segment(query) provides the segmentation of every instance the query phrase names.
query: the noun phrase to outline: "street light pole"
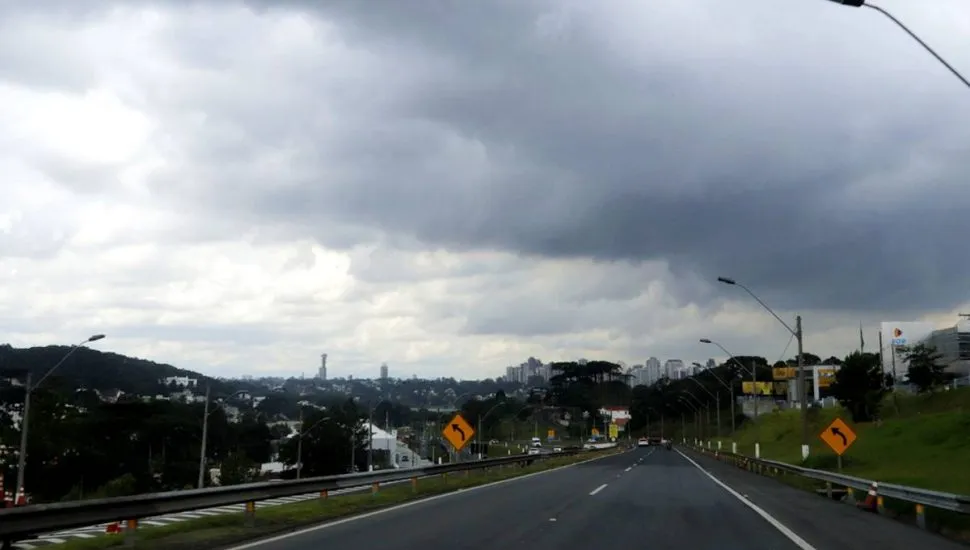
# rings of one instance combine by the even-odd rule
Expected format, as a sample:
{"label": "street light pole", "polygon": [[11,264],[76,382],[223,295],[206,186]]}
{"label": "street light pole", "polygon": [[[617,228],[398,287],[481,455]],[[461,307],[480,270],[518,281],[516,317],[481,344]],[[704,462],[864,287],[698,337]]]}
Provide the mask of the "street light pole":
{"label": "street light pole", "polygon": [[[682,396],[679,396],[679,401],[689,407],[693,414],[694,434],[693,434],[695,439],[698,439],[699,425],[698,418],[698,414],[699,410],[693,403],[686,399]],[[685,429],[682,417],[682,429],[686,430]]]}
{"label": "street light pole", "polygon": [[476,444],[478,452],[478,460],[482,460],[483,457],[481,440],[482,430],[482,421],[492,412],[497,408],[505,404],[503,400],[494,405],[483,415],[479,415],[477,422],[476,439]]}
{"label": "street light pole", "polygon": [[[710,374],[724,387],[729,390],[731,418],[731,430],[732,436],[736,428],[735,402],[733,384],[730,385],[726,383],[715,373],[713,369],[708,369],[705,371]],[[695,362],[694,365],[700,367],[700,364]],[[704,340],[700,341],[704,343]]]}
{"label": "street light pole", "polygon": [[205,399],[203,422],[203,428],[200,452],[200,457],[197,486],[200,489],[204,488],[204,483],[206,462],[208,426],[208,420],[210,413],[210,396],[211,386],[207,384]]}
{"label": "street light pole", "polygon": [[889,19],[910,36],[914,40],[918,43],[968,88],[970,88],[970,81],[960,73],[940,55],[904,24],[889,12],[881,7],[872,4],[868,4],[865,0],[828,0],[841,5],[853,7],[865,7],[878,12]]}
{"label": "street light pole", "polygon": [[89,343],[105,338],[105,334],[96,334],[71,347],[69,351],[35,383],[32,383],[32,376],[30,371],[27,372],[25,383],[25,395],[23,411],[21,419],[21,438],[18,456],[18,469],[16,486],[14,495],[15,503],[21,495],[26,495],[24,490],[26,462],[28,443],[29,417],[32,392],[70,357],[79,349]]}
{"label": "street light pole", "polygon": [[[756,443],[758,443],[759,435],[757,418],[758,414],[758,401],[757,384],[756,365],[752,364],[750,371],[751,373],[753,386],[754,408],[753,412],[755,429]],[[714,345],[726,354],[736,364],[741,368],[743,373],[749,370],[738,359],[719,343],[703,337],[699,342]],[[734,401],[733,386],[731,387],[732,411],[732,431],[735,425],[734,414]]]}
{"label": "street light pole", "polygon": [[[719,282],[741,288],[757,302],[794,336],[797,341],[798,350],[797,363],[797,388],[801,414],[802,434],[802,443],[801,448],[803,461],[807,459],[809,454],[809,438],[806,380],[804,371],[803,344],[803,336],[801,316],[796,316],[796,329],[793,329],[783,320],[764,302],[752,291],[744,285],[733,279],[722,277],[718,277]],[[754,386],[755,393],[757,402],[757,385]],[[752,371],[757,370],[754,365]]]}
{"label": "street light pole", "polygon": [[[204,488],[205,469],[207,462],[207,447],[208,425],[208,420],[211,413],[210,406],[211,385],[207,385],[206,390],[204,411],[203,418],[203,428],[200,451],[200,459],[197,486],[199,489]],[[245,390],[239,390],[230,395],[227,399],[231,399],[237,395],[247,393]]]}
{"label": "street light pole", "polygon": [[716,394],[710,391],[709,389],[699,382],[694,377],[690,377],[687,379],[691,380],[707,393],[715,398],[716,408],[717,437],[721,437],[721,418],[720,413],[721,411],[719,401],[719,392]]}
{"label": "street light pole", "polygon": [[296,475],[296,479],[301,479],[303,446],[303,436],[305,432],[303,428],[304,422],[304,414],[303,407],[300,405],[299,416],[299,421],[300,431],[298,434]]}
{"label": "street light pole", "polygon": [[330,420],[329,415],[319,419],[309,427],[304,430],[303,426],[304,421],[303,410],[301,406],[299,420],[300,418],[300,433],[298,434],[297,465],[296,479],[301,479],[302,468],[303,466],[302,460],[303,450],[303,440],[304,436],[324,421]]}

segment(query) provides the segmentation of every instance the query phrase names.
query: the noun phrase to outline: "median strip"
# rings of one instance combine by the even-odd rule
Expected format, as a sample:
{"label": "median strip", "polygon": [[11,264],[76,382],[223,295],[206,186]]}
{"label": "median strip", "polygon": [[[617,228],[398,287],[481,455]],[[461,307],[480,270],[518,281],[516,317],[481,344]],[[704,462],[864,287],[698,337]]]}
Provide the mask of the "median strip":
{"label": "median strip", "polygon": [[[406,502],[575,464],[618,453],[621,448],[538,461],[528,466],[509,465],[477,470],[469,470],[415,479],[411,483],[372,486],[369,492],[326,496],[317,499],[256,509],[252,517],[243,512],[220,515],[190,518],[175,524],[160,526],[140,525],[135,533],[136,547],[157,550],[197,550],[210,547],[221,547],[271,536],[335,519],[363,513]],[[125,545],[126,533],[70,541],[56,546],[57,550],[98,550]]]}

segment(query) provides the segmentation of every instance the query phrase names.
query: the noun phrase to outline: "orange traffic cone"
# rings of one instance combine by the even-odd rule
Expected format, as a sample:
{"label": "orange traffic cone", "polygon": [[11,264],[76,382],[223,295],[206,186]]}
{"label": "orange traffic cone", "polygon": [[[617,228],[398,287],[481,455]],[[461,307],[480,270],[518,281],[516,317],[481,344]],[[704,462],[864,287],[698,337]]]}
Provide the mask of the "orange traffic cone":
{"label": "orange traffic cone", "polygon": [[857,506],[861,509],[872,512],[876,512],[878,503],[878,482],[872,482],[864,502],[857,503]]}
{"label": "orange traffic cone", "polygon": [[112,522],[114,523],[107,524],[105,528],[105,534],[117,534],[121,532],[121,526],[119,522]]}

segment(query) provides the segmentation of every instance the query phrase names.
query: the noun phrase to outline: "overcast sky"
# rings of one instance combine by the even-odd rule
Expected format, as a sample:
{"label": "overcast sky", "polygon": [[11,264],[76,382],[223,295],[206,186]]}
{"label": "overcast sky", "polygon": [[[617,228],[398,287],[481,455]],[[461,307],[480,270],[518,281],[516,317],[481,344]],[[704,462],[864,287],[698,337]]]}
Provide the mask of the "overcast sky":
{"label": "overcast sky", "polygon": [[[321,353],[329,353],[330,376],[376,377],[381,361],[397,376],[476,378],[504,374],[504,367],[533,355],[547,361],[587,357],[641,363],[649,356],[698,360],[723,355],[697,339],[715,339],[734,353],[781,358],[790,335],[739,288],[716,284],[719,274],[744,282],[788,321],[804,316],[806,350],[827,357],[857,348],[860,321],[874,349],[879,321],[924,320],[951,326],[968,300],[967,210],[970,206],[970,92],[903,32],[873,10],[843,7],[821,0],[406,0],[94,2],[34,0],[0,4],[0,340],[19,346],[75,342],[94,332],[109,335],[94,346],[218,375],[314,373]],[[963,72],[970,74],[970,4],[965,0],[881,1]]]}

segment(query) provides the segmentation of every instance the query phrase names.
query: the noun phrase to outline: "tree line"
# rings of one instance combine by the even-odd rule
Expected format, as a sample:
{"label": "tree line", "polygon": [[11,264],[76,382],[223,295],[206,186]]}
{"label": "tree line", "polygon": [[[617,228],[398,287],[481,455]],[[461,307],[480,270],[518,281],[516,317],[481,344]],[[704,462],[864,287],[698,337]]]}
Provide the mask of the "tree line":
{"label": "tree line", "polygon": [[[452,413],[412,407],[386,399],[366,401],[355,397],[332,399],[272,393],[254,406],[245,396],[213,392],[206,417],[206,404],[123,395],[115,402],[107,401],[94,390],[75,387],[64,377],[53,377],[32,392],[25,487],[33,502],[51,502],[184,489],[197,487],[204,427],[207,423],[205,463],[202,472],[204,485],[244,483],[267,477],[262,465],[276,461],[285,466],[282,477],[295,477],[297,464],[303,477],[346,473],[373,465],[387,465],[394,460],[387,451],[368,452],[368,436],[365,423],[370,418],[376,424],[410,428],[409,446],[425,458],[448,455],[449,448],[439,435]],[[481,439],[528,440],[541,428],[554,426],[560,438],[577,438],[589,433],[589,428],[603,421],[599,412],[603,405],[627,403],[631,393],[618,364],[594,361],[587,363],[556,363],[552,368],[554,373],[548,388],[535,388],[526,395],[510,396],[501,389],[483,399],[468,397],[459,403],[459,411],[479,429]],[[10,490],[16,477],[24,385],[0,386],[0,468]],[[238,412],[238,418],[231,420],[226,411]]]}
{"label": "tree line", "polygon": [[[649,386],[639,385],[632,389],[631,417],[631,431],[640,432],[648,430],[662,419],[678,420],[691,416],[704,402],[714,407],[719,396],[722,414],[728,413],[726,425],[731,425],[730,410],[732,390],[734,396],[742,395],[742,381],[751,379],[752,369],[758,380],[772,380],[772,368],[797,366],[797,357],[769,365],[765,358],[756,356],[738,356],[711,369],[705,369],[690,379],[674,380],[664,378]],[[833,356],[823,360],[817,355],[804,353],[802,357],[804,366],[838,365],[832,386],[821,393],[836,399],[851,415],[855,422],[864,422],[878,418],[884,398],[895,382],[891,374],[884,374],[880,354],[860,352],[850,353],[842,359]],[[925,344],[918,344],[913,346],[898,348],[907,366],[904,379],[920,393],[935,391],[952,379],[939,361],[941,356],[933,347]],[[736,407],[733,422],[738,428],[750,420]]]}

